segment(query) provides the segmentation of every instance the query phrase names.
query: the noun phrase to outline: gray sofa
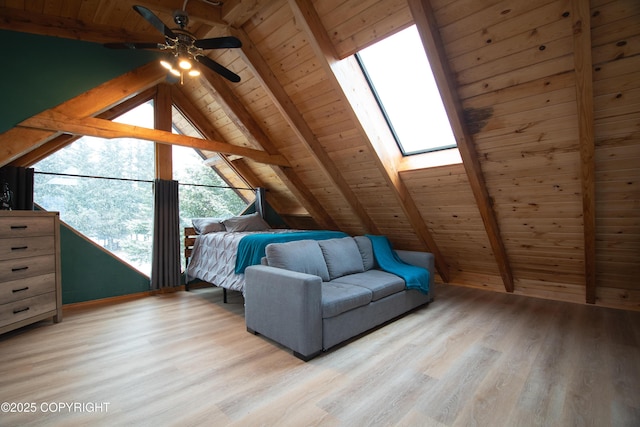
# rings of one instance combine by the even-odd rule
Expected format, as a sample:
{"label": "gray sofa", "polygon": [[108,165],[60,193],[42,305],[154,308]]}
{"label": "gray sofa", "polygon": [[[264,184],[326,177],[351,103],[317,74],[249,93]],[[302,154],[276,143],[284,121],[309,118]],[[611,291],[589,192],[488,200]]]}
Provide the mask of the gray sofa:
{"label": "gray sofa", "polygon": [[403,278],[379,269],[375,260],[371,242],[367,236],[358,236],[317,241],[308,240],[271,244],[266,247],[266,255],[262,265],[248,267],[245,272],[245,316],[247,331],[262,335],[291,349],[296,357],[306,361],[316,356],[321,352],[420,306],[424,305],[433,300],[434,257],[429,252],[395,251],[403,262],[429,269],[429,291],[407,290]]}

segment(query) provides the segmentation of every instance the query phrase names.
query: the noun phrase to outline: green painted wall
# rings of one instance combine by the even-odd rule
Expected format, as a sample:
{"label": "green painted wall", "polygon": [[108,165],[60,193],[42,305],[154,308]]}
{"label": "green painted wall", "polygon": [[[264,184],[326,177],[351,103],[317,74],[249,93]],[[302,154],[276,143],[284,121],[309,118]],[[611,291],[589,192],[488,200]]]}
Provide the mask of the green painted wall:
{"label": "green painted wall", "polygon": [[55,106],[105,82],[158,58],[158,53],[149,51],[131,50],[114,50],[105,48],[100,44],[10,31],[0,30],[0,39],[3,43],[2,50],[3,59],[0,68],[0,134],[24,120],[38,113]]}
{"label": "green painted wall", "polygon": [[150,289],[150,278],[108,253],[74,231],[65,224],[61,223],[60,232],[62,288],[62,303],[66,304],[93,300],[147,291]]}
{"label": "green painted wall", "polygon": [[[0,69],[0,133],[4,132],[23,120],[66,101],[120,75],[124,74],[157,58],[158,54],[154,52],[106,49],[100,44],[0,30],[0,38],[3,42],[3,60]],[[105,252],[71,230],[65,225],[61,225],[62,296],[64,304],[124,295],[149,290],[149,278],[116,258]]]}

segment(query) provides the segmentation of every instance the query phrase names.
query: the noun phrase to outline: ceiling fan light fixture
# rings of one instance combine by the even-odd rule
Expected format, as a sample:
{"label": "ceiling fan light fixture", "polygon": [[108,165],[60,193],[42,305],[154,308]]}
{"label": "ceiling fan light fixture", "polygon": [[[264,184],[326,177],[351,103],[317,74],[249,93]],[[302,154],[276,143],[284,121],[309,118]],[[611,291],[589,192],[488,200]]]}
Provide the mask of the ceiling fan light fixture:
{"label": "ceiling fan light fixture", "polygon": [[[184,0],[182,10],[174,12],[174,22],[180,27],[172,29],[168,27],[149,9],[140,5],[134,5],[133,10],[163,35],[165,40],[164,44],[155,42],[126,43],[104,43],[105,47],[113,49],[143,49],[163,51],[167,54],[165,59],[158,62],[170,73],[180,78],[181,84],[186,73],[191,78],[201,75],[199,70],[192,71],[195,67],[195,61],[217,73],[228,80],[235,83],[241,80],[239,76],[227,68],[204,55],[203,50],[238,48],[242,47],[242,42],[234,36],[227,36],[198,39],[186,29],[188,25],[188,15],[186,11],[186,7],[188,0]],[[222,5],[221,1],[205,0],[208,4],[217,5]]]}
{"label": "ceiling fan light fixture", "polygon": [[182,69],[185,70],[189,70],[192,68],[192,64],[191,63],[188,59],[184,58],[179,58],[178,62],[178,66]]}
{"label": "ceiling fan light fixture", "polygon": [[163,60],[160,61],[161,66],[168,70],[172,70],[173,69],[173,65],[168,61],[163,59]]}

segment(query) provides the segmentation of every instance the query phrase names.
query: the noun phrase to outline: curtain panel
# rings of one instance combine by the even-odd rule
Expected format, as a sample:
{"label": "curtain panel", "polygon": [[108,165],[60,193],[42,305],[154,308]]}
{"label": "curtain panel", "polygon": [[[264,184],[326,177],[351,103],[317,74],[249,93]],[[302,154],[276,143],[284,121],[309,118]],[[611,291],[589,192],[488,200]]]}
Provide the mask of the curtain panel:
{"label": "curtain panel", "polygon": [[23,210],[34,210],[34,169],[21,167],[5,166],[0,169],[0,192],[2,192],[2,209]]}
{"label": "curtain panel", "polygon": [[266,197],[265,188],[259,187],[255,190],[256,195],[255,204],[255,208],[261,218],[266,219]]}
{"label": "curtain panel", "polygon": [[151,290],[180,286],[180,247],[178,182],[173,180],[167,180],[155,179],[154,184],[154,224],[151,281]]}

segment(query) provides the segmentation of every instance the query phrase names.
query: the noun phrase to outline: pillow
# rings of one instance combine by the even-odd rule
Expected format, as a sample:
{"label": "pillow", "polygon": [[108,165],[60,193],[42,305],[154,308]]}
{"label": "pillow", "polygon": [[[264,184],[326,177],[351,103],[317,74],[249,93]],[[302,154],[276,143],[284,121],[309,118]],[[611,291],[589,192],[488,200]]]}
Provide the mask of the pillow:
{"label": "pillow", "polygon": [[329,274],[321,249],[316,240],[300,240],[283,243],[271,243],[266,246],[265,251],[268,264],[270,266],[303,273],[315,275],[321,277],[322,281],[329,281]]}
{"label": "pillow", "polygon": [[356,243],[354,239],[350,237],[331,239],[318,241],[324,257],[331,280],[347,275],[364,271],[363,260]]}
{"label": "pillow", "polygon": [[222,218],[192,218],[192,224],[197,234],[205,234],[213,232],[225,231],[225,227],[222,223]]}
{"label": "pillow", "polygon": [[224,220],[223,223],[227,231],[233,232],[248,231],[260,231],[269,230],[270,226],[260,217],[258,213],[254,213],[252,214],[232,217]]}
{"label": "pillow", "polygon": [[367,271],[374,268],[376,265],[375,258],[373,253],[373,249],[371,241],[368,237],[364,236],[355,236],[354,239],[357,245],[362,258],[364,270]]}

